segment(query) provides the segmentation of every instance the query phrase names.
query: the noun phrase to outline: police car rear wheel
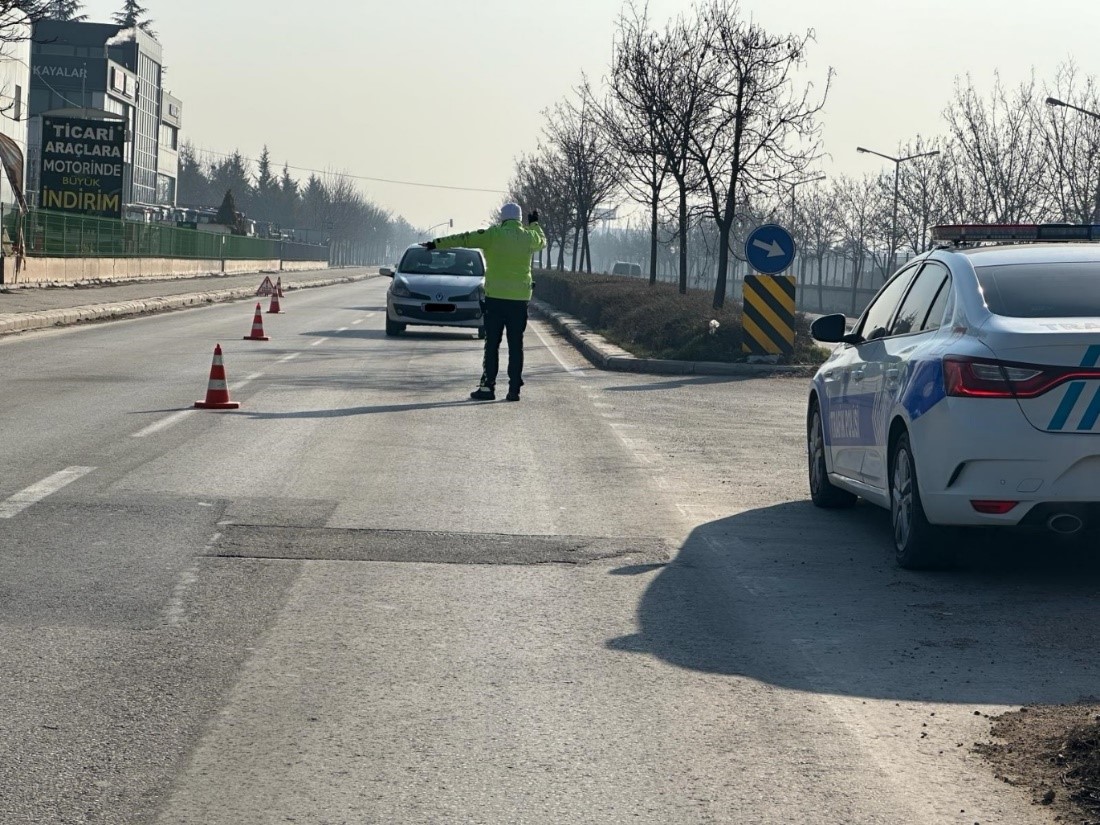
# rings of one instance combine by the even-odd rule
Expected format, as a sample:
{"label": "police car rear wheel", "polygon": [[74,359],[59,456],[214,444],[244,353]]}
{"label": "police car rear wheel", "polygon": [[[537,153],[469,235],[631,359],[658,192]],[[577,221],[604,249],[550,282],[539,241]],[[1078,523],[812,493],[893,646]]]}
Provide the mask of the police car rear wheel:
{"label": "police car rear wheel", "polygon": [[903,568],[915,570],[935,568],[943,563],[942,544],[946,537],[943,530],[929,523],[924,513],[908,434],[902,434],[894,446],[891,463],[890,507],[897,564]]}
{"label": "police car rear wheel", "polygon": [[857,500],[857,496],[835,486],[829,481],[825,459],[825,446],[822,423],[819,409],[815,406],[812,412],[808,436],[809,481],[812,501],[816,506],[824,508],[840,508],[853,506]]}

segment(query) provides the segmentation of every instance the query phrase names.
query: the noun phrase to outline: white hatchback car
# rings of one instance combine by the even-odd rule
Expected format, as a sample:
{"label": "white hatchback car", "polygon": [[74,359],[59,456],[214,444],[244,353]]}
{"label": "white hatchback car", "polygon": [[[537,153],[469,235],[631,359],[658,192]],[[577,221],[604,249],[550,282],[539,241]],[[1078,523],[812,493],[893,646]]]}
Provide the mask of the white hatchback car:
{"label": "white hatchback car", "polygon": [[399,335],[410,325],[462,327],[468,328],[485,338],[483,312],[485,263],[481,250],[460,248],[443,250],[429,250],[419,245],[407,247],[395,271],[386,267],[380,269],[381,274],[393,279],[387,293],[386,335]]}
{"label": "white hatchback car", "polygon": [[1059,225],[995,226],[936,226],[932,238],[942,245],[904,266],[880,291],[849,334],[842,314],[819,318],[811,328],[816,340],[841,344],[815,375],[810,391],[807,420],[810,488],[813,502],[822,507],[848,506],[860,497],[891,510],[897,561],[904,568],[927,568],[948,560],[942,526],[1036,526],[1069,537],[1100,525],[1100,243],[1100,227]]}

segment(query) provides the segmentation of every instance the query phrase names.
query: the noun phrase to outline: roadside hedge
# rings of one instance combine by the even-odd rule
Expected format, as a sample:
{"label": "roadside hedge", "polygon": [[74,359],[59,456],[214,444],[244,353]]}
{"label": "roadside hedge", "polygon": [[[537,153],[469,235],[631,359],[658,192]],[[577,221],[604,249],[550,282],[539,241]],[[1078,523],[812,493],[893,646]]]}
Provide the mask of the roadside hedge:
{"label": "roadside hedge", "polygon": [[[720,310],[712,309],[712,292],[691,289],[683,296],[672,283],[649,284],[648,280],[619,276],[538,270],[535,274],[535,298],[577,318],[612,342],[640,357],[696,361],[744,361],[740,302],[730,301]],[[796,318],[796,344],[790,363],[820,363],[824,352],[812,342],[805,316],[799,314]],[[717,320],[720,325],[714,334],[709,333],[711,320]]]}

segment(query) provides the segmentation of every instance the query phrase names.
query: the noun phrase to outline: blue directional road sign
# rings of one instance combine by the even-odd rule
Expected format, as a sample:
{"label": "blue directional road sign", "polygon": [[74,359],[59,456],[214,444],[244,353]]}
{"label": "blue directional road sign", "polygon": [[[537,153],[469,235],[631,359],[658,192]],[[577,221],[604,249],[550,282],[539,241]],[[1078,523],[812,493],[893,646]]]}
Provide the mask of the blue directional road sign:
{"label": "blue directional road sign", "polygon": [[773,224],[758,226],[746,239],[745,250],[747,260],[754,270],[759,273],[769,275],[779,274],[791,266],[795,253],[795,245],[791,234],[783,227]]}

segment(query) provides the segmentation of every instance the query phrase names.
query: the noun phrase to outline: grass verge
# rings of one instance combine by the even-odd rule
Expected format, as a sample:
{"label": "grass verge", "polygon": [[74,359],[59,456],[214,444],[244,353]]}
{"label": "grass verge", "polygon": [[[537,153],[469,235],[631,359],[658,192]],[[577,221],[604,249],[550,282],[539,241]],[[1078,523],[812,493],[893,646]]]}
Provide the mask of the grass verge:
{"label": "grass verge", "polygon": [[[647,280],[625,277],[540,270],[535,273],[535,298],[577,318],[615,344],[640,357],[690,361],[737,362],[747,360],[742,348],[742,314],[740,306],[730,301],[720,310],[713,310],[711,292],[690,289],[686,295],[680,295],[675,285],[664,283],[650,285]],[[800,313],[796,318],[796,336],[794,352],[781,363],[802,364],[820,364],[827,356],[827,352],[814,344],[809,334],[809,321]],[[711,334],[709,323],[716,320],[720,326]]]}

